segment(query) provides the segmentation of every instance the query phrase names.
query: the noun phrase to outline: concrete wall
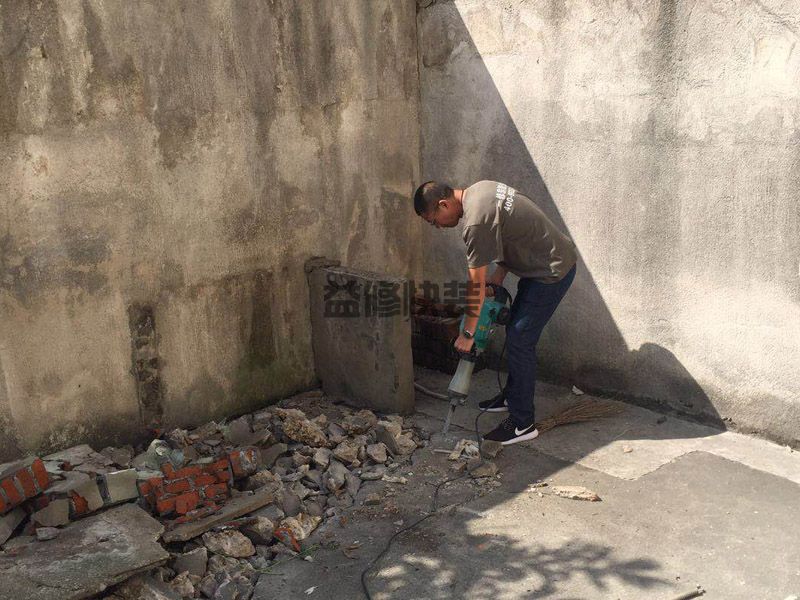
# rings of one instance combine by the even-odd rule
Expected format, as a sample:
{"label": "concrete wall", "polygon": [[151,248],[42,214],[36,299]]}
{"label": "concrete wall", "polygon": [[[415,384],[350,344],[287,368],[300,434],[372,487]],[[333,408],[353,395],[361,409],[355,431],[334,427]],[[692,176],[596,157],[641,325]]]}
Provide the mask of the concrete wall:
{"label": "concrete wall", "polygon": [[39,448],[59,447],[81,440],[99,445],[136,437],[150,424],[191,424],[251,408],[313,383],[308,292],[302,263],[312,255],[324,255],[350,266],[409,276],[419,261],[419,223],[408,218],[408,194],[418,177],[418,98],[414,4],[390,0],[230,2],[68,2],[3,2],[0,6],[0,458]]}
{"label": "concrete wall", "polygon": [[[418,15],[423,179],[442,178],[462,187],[482,178],[499,179],[534,197],[575,240],[581,254],[579,277],[543,339],[539,354],[546,374],[588,388],[668,403],[686,413],[800,444],[800,49],[800,1],[742,0],[608,2],[604,0],[459,0],[455,2],[422,0]],[[427,233],[425,259],[430,278],[464,277],[463,247],[457,232]]]}

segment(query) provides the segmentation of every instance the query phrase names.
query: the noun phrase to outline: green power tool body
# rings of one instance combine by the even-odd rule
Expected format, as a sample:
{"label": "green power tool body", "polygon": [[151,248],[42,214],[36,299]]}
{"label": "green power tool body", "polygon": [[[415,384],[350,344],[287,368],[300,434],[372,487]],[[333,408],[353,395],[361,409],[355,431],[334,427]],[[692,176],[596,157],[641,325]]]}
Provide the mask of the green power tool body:
{"label": "green power tool body", "polygon": [[[494,295],[485,297],[473,336],[474,343],[470,353],[460,353],[460,359],[455,373],[448,387],[448,398],[450,405],[442,433],[447,434],[451,420],[457,406],[465,404],[470,386],[471,378],[478,355],[484,351],[497,325],[506,325],[510,316],[511,297],[508,291],[500,285],[486,284],[493,289]],[[463,332],[466,315],[461,319],[460,332]]]}

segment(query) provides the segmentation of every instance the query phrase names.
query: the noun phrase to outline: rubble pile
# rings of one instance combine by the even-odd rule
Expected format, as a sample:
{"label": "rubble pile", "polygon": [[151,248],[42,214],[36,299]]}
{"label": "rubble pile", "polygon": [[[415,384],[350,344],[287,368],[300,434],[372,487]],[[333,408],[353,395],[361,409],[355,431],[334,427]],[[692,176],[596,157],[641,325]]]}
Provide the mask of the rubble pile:
{"label": "rubble pile", "polygon": [[[84,517],[124,504],[161,528],[160,540],[171,558],[147,565],[137,565],[138,573],[125,573],[126,581],[106,591],[105,599],[124,600],[147,598],[249,599],[260,574],[278,561],[303,554],[303,543],[320,524],[356,503],[371,505],[381,502],[380,493],[358,494],[364,481],[403,483],[406,479],[395,473],[417,447],[426,444],[419,433],[396,415],[379,416],[368,410],[358,410],[324,403],[320,393],[313,391],[226,423],[211,422],[192,430],[176,429],[157,438],[137,455],[132,447],[103,449],[98,453],[86,444],[39,458],[30,458],[0,467],[0,571],[17,557],[33,556],[45,544],[57,544],[59,536],[87,521]],[[60,591],[62,598],[87,597],[85,590],[71,596]]]}

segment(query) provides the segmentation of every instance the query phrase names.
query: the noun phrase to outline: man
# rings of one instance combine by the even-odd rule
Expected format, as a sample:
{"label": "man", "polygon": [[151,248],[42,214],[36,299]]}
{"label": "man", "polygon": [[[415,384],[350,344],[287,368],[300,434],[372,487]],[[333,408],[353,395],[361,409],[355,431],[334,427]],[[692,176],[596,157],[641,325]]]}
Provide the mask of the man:
{"label": "man", "polygon": [[[508,271],[520,277],[506,332],[509,375],[504,392],[479,404],[482,409],[492,412],[510,412],[509,417],[483,438],[507,445],[537,437],[534,418],[534,394],[536,378],[536,346],[543,329],[574,280],[577,256],[574,243],[551,222],[534,202],[507,185],[493,181],[481,181],[465,189],[453,189],[446,184],[430,181],[420,186],[415,192],[414,205],[416,213],[436,228],[452,228],[463,220],[463,238],[466,245],[470,289],[477,289],[477,297],[471,296],[462,334],[456,339],[455,348],[461,352],[469,352],[474,342],[472,338],[487,290],[487,284],[501,285]],[[488,276],[488,265],[497,263],[492,273]]]}

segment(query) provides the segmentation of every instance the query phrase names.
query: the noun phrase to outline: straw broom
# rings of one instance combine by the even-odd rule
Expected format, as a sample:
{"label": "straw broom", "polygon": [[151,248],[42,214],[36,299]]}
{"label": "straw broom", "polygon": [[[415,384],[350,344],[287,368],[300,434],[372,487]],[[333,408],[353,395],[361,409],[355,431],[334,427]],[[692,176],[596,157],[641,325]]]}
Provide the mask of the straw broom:
{"label": "straw broom", "polygon": [[567,408],[536,423],[536,428],[540,434],[561,425],[583,422],[616,415],[624,411],[620,405],[604,402],[600,402],[586,399],[576,403],[572,406]]}

